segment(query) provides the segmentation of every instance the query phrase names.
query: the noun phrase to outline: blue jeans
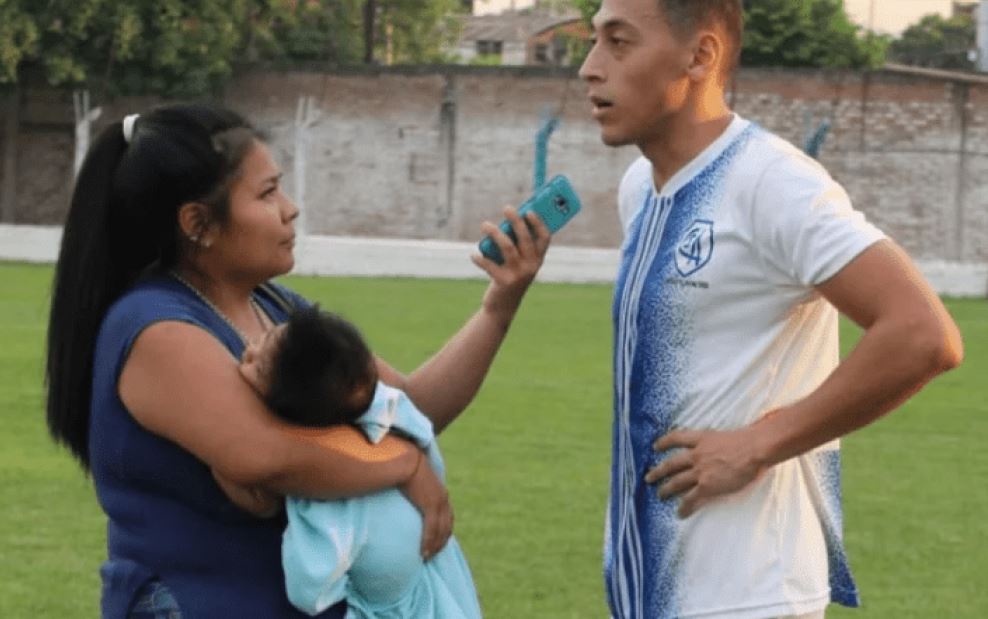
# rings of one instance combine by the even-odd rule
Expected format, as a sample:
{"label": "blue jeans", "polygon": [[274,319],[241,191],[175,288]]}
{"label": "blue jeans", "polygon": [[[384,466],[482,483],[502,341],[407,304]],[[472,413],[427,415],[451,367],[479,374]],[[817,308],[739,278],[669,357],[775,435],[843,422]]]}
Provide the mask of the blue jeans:
{"label": "blue jeans", "polygon": [[[156,579],[142,586],[136,595],[134,604],[127,615],[127,619],[182,619],[182,613],[177,602],[167,587]],[[326,612],[334,611],[342,618],[348,610],[345,602],[340,602]]]}
{"label": "blue jeans", "polygon": [[182,619],[182,614],[177,602],[167,587],[156,579],[142,586],[135,598],[135,602],[128,615],[128,619]]}

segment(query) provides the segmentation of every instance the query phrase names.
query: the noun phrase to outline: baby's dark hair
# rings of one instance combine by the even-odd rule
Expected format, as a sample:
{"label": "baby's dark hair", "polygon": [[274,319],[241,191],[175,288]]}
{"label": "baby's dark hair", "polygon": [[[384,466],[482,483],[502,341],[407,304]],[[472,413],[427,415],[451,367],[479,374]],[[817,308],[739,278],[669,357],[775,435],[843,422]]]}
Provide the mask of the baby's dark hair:
{"label": "baby's dark hair", "polygon": [[270,408],[285,421],[302,426],[315,427],[352,423],[371,405],[377,381],[377,373],[372,354],[356,327],[341,317],[313,306],[297,310],[290,316],[278,341],[269,368],[269,390],[265,397]]}

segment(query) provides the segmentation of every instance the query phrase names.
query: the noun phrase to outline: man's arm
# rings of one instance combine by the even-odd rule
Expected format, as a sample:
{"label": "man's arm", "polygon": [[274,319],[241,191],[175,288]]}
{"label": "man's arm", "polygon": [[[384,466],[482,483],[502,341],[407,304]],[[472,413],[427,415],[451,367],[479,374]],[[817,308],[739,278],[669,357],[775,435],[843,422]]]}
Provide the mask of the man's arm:
{"label": "man's arm", "polygon": [[745,428],[729,432],[703,431],[674,431],[659,439],[654,446],[659,451],[680,447],[686,449],[653,468],[646,476],[647,483],[661,482],[659,496],[683,495],[679,513],[685,517],[716,497],[742,489],[770,467],[847,434],[880,418],[914,394],[935,376],[960,364],[963,354],[960,332],[937,295],[928,285],[906,254],[891,241],[883,241],[869,248],[828,281],[816,289],[839,310],[866,331],[852,352],[817,389],[800,401],[768,413],[763,419]]}

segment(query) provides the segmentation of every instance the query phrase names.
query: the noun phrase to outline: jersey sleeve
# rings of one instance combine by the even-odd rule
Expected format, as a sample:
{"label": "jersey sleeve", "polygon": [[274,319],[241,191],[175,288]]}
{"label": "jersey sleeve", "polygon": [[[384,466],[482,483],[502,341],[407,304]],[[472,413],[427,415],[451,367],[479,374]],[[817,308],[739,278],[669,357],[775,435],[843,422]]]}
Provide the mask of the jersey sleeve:
{"label": "jersey sleeve", "polygon": [[287,594],[290,601],[297,609],[314,616],[346,598],[348,584],[348,571],[353,563],[366,535],[359,499],[328,501],[319,501],[290,497],[285,501],[288,521],[283,538],[282,557]]}
{"label": "jersey sleeve", "polygon": [[797,159],[786,159],[767,169],[754,192],[752,214],[753,241],[766,265],[794,285],[812,287],[826,282],[869,247],[886,237],[880,230],[868,222],[862,213],[854,209],[845,190],[814,162]]}

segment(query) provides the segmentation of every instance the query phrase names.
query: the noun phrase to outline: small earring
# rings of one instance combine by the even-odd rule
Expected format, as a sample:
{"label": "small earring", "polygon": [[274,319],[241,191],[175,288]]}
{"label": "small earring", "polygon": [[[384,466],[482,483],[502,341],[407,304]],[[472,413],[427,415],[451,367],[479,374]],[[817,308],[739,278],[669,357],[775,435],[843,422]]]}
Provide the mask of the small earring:
{"label": "small earring", "polygon": [[199,237],[196,235],[192,235],[188,237],[189,241],[194,244],[198,244],[199,242]]}
{"label": "small earring", "polygon": [[212,243],[212,241],[207,239],[202,242],[202,246],[207,249],[211,247]]}

